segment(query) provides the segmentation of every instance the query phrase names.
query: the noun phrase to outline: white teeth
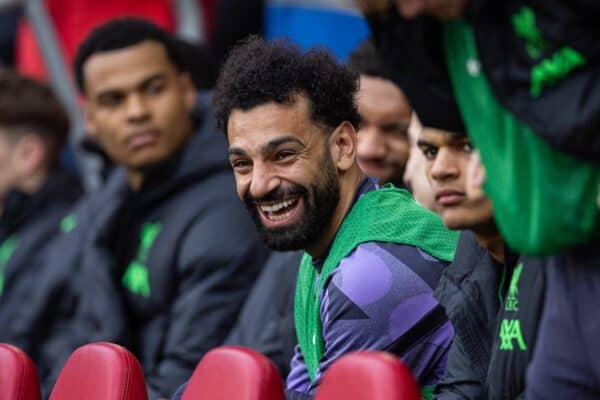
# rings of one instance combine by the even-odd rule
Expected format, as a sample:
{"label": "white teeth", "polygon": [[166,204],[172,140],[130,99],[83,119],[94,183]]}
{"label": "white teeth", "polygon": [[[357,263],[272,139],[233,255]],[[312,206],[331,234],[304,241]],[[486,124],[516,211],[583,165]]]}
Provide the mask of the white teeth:
{"label": "white teeth", "polygon": [[274,220],[280,219],[286,216],[275,216],[271,214],[278,211],[279,211],[295,203],[295,199],[291,200],[285,200],[281,202],[270,205],[261,205],[259,206],[261,211],[268,213],[270,218]]}

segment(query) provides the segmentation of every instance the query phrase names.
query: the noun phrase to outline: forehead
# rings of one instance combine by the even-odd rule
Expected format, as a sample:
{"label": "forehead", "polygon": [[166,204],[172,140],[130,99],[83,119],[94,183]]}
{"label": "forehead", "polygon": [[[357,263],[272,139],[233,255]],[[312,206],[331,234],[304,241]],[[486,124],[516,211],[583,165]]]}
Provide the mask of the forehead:
{"label": "forehead", "polygon": [[468,136],[451,132],[429,127],[423,127],[419,132],[419,138],[426,141],[439,147],[445,146],[449,146],[453,145],[457,143],[469,142],[470,140]]}
{"label": "forehead", "polygon": [[319,126],[313,122],[310,116],[310,106],[308,100],[303,96],[296,96],[294,104],[288,105],[271,102],[260,105],[248,110],[234,109],[229,116],[227,128],[230,148],[239,148],[245,151],[251,151],[259,148],[271,141],[284,136],[292,136],[307,144],[320,130]]}
{"label": "forehead", "polygon": [[155,74],[167,74],[176,72],[175,66],[170,60],[164,47],[161,43],[148,40],[135,45],[120,49],[97,53],[93,55],[84,63],[83,68],[85,82],[86,94],[92,94],[103,90],[112,89],[116,90],[128,88]]}
{"label": "forehead", "polygon": [[360,89],[358,93],[358,100],[370,101],[379,100],[382,104],[389,103],[408,105],[408,102],[400,88],[393,82],[386,79],[365,75],[360,75]]}

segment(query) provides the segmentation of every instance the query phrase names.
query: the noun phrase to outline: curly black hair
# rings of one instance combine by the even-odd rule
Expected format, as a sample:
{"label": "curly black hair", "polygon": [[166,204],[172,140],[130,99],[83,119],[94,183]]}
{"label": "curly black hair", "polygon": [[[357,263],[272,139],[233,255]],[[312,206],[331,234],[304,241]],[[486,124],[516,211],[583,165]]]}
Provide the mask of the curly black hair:
{"label": "curly black hair", "polygon": [[313,50],[303,53],[295,46],[286,41],[267,42],[257,37],[251,37],[242,44],[233,49],[220,72],[214,96],[215,111],[217,127],[227,134],[227,125],[230,114],[234,109],[248,110],[268,102],[290,105],[294,104],[295,96],[299,94],[307,96],[311,107],[311,120],[330,128],[335,128],[344,121],[350,122],[357,130],[360,120],[355,101],[355,96],[358,89],[358,76],[346,67],[338,64],[334,58],[325,50]]}
{"label": "curly black hair", "polygon": [[79,89],[82,93],[85,91],[85,84],[83,68],[86,61],[95,54],[105,52],[122,49],[136,45],[147,40],[155,41],[163,45],[169,59],[179,71],[185,71],[185,64],[178,44],[174,37],[164,30],[148,20],[139,18],[125,17],[112,20],[94,29],[84,40],[79,47],[74,62],[73,68],[76,82]]}

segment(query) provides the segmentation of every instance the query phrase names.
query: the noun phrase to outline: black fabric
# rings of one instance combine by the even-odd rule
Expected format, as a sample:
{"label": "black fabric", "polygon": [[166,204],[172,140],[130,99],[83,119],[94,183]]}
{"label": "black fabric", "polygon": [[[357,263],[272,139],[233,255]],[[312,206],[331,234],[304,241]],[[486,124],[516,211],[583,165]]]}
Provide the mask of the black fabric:
{"label": "black fabric", "polygon": [[597,316],[600,299],[600,241],[595,240],[546,259],[544,305],[533,357],[527,371],[526,399],[531,400],[562,399],[592,400],[600,398],[600,347],[597,342],[600,335],[600,320]]}
{"label": "black fabric", "polygon": [[[503,300],[497,319],[496,332],[486,383],[486,399],[495,400],[512,400],[524,396],[526,371],[528,365],[532,357],[536,341],[539,322],[542,314],[545,289],[544,274],[547,267],[544,259],[523,258],[519,261],[523,265],[518,282],[518,292],[517,303],[511,308],[507,302],[509,284],[502,294]],[[512,340],[512,350],[503,349],[501,345],[502,337],[502,327],[503,321],[518,321],[526,348],[523,350]]]}
{"label": "black fabric", "polygon": [[466,132],[454,97],[450,79],[447,70],[442,38],[442,24],[433,18],[421,17],[409,21],[401,18],[390,1],[390,7],[387,13],[378,13],[366,15],[378,53],[382,60],[392,72],[392,78],[403,90],[424,126],[460,133]]}
{"label": "black fabric", "polygon": [[[600,35],[600,3],[593,0],[577,0],[568,2],[557,0],[515,0],[498,2],[493,0],[472,0],[469,22],[473,25],[480,59],[491,86],[501,104],[530,126],[536,133],[557,149],[580,158],[597,163],[600,156],[600,100],[600,47],[597,42]],[[530,94],[531,71],[533,67],[549,59],[563,46],[570,46],[586,57],[586,65],[573,71],[542,90],[538,98]],[[526,50],[526,41],[516,36],[510,18],[524,6],[531,8],[535,15],[535,24],[548,46],[539,57],[532,57]]]}
{"label": "black fabric", "polygon": [[[39,269],[53,240],[60,234],[60,222],[82,193],[82,186],[77,179],[61,168],[57,168],[50,175],[37,192],[29,196],[17,191],[11,192],[6,198],[3,213],[0,219],[0,244],[9,238],[15,238],[17,242],[16,249],[2,270],[4,280],[3,289],[0,298],[0,341],[14,344],[30,354],[36,361],[40,361],[36,345],[43,327],[30,317],[32,310],[48,300],[41,289],[46,283],[45,276],[39,274]],[[44,304],[45,313],[39,317],[51,319],[62,313],[60,305],[56,303]]]}
{"label": "black fabric", "polygon": [[463,231],[460,236],[454,261],[444,272],[434,295],[445,309],[449,319],[453,324],[456,334],[454,341],[449,351],[443,380],[436,385],[434,398],[443,400],[458,399],[484,399],[485,380],[489,366],[499,304],[498,290],[502,277],[502,265],[496,262],[486,250],[479,246],[473,233],[468,231]]}
{"label": "black fabric", "polygon": [[[104,340],[124,344],[138,357],[144,370],[150,399],[169,397],[191,374],[196,364],[205,352],[221,344],[232,326],[246,296],[268,254],[261,242],[254,226],[235,192],[235,185],[227,157],[225,138],[214,129],[212,114],[205,107],[201,127],[186,143],[181,151],[147,173],[141,190],[134,194],[128,188],[122,172],[118,170],[104,189],[83,199],[76,212],[79,223],[78,227],[61,238],[44,269],[67,269],[72,280],[67,283],[78,299],[74,317],[62,326],[55,326],[44,350],[52,366],[45,387],[50,385],[69,351],[86,342]],[[140,228],[146,223],[156,223],[162,226],[149,250],[146,262],[150,291],[148,296],[133,292],[122,284],[123,274],[140,249]]]}
{"label": "black fabric", "polygon": [[[290,363],[294,353],[294,348],[297,343],[293,315],[294,309],[293,305],[296,280],[299,269],[300,262],[303,252],[272,252],[260,276],[251,291],[245,303],[234,327],[225,341],[225,345],[235,345],[251,348],[267,356],[277,367],[282,378],[286,377],[290,370]],[[172,400],[180,400],[187,386],[187,382],[173,395]]]}
{"label": "black fabric", "polygon": [[294,293],[302,252],[276,252],[271,255],[260,276],[249,295],[235,326],[224,343],[228,344],[244,346],[258,351],[270,358],[276,365],[282,377],[286,377],[290,369],[290,363],[294,353],[294,348],[297,342],[294,325],[293,313]]}

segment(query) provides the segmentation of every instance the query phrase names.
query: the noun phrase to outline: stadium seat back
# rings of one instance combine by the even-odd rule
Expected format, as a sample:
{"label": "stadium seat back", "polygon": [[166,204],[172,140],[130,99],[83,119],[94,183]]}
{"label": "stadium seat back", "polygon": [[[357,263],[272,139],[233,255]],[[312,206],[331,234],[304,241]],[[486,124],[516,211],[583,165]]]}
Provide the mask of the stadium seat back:
{"label": "stadium seat back", "polygon": [[268,358],[261,354],[252,350],[240,347],[230,346],[225,346],[213,350],[207,353],[196,368],[183,395],[182,400],[284,400],[284,396],[281,378],[276,368]]}
{"label": "stadium seat back", "polygon": [[69,357],[59,376],[50,396],[50,400],[147,400],[146,388],[141,367],[135,356],[123,347],[109,343],[92,343],[79,348]]}
{"label": "stadium seat back", "polygon": [[0,400],[40,400],[40,386],[35,366],[28,355],[18,348],[8,344],[0,343]]}
{"label": "stadium seat back", "polygon": [[421,400],[421,394],[410,370],[394,356],[381,352],[358,352],[343,356],[330,367],[325,374],[316,395],[315,400]]}

